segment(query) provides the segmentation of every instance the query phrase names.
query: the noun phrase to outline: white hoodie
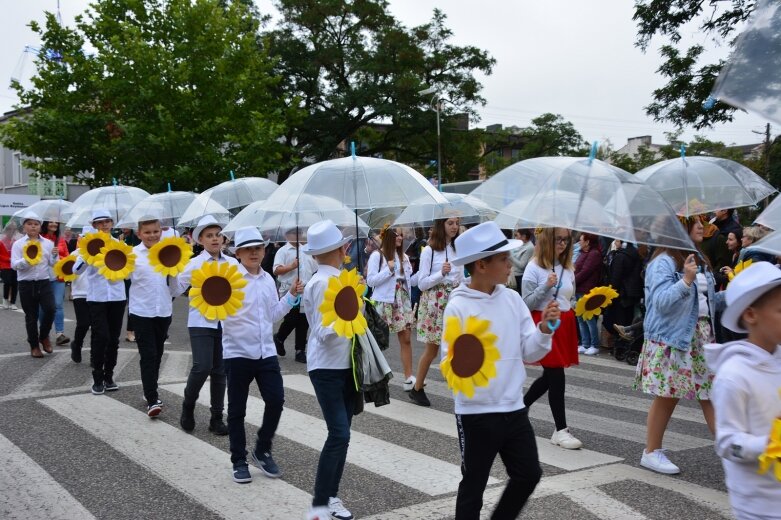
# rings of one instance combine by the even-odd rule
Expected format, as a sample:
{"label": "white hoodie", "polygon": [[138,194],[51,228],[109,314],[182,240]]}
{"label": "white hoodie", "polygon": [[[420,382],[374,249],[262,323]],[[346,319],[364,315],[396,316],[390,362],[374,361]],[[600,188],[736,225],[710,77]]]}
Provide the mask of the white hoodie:
{"label": "white hoodie", "polygon": [[781,519],[781,485],[774,477],[772,469],[764,475],[758,474],[758,457],[766,448],[773,420],[781,415],[781,347],[773,354],[745,340],[723,344],[710,344],[705,346],[705,357],[710,369],[716,374],[713,390],[711,394],[716,416],[716,451],[723,461],[731,504],[738,519],[760,518],[769,519]]}
{"label": "white hoodie", "polygon": [[[453,290],[444,312],[444,324],[450,316],[458,317],[464,325],[468,316],[474,316],[490,322],[489,332],[497,336],[496,346],[500,353],[500,359],[496,361],[496,378],[490,379],[487,387],[475,387],[475,392],[471,400],[459,392],[455,397],[455,414],[476,414],[509,412],[524,408],[523,397],[523,384],[526,378],[524,362],[534,362],[544,357],[552,349],[552,335],[542,333],[534,323],[527,307],[516,291],[508,289],[503,285],[497,285],[491,295],[471,289],[464,283]],[[445,360],[449,347],[443,340],[441,344],[441,359]]]}

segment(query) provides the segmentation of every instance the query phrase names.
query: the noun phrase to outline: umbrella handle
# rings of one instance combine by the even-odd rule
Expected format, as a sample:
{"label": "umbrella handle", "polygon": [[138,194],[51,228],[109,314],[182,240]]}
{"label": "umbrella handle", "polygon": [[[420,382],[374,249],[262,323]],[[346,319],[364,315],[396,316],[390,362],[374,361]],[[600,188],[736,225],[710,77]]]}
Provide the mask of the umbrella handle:
{"label": "umbrella handle", "polygon": [[547,323],[549,330],[550,328],[551,333],[555,332],[560,326],[562,322],[558,319],[554,322],[548,321]]}

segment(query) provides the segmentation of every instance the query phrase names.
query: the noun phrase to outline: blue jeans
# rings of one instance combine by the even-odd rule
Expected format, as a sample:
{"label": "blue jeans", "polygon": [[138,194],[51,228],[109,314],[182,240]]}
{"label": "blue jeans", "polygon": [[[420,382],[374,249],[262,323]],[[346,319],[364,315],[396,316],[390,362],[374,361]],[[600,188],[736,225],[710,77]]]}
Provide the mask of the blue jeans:
{"label": "blue jeans", "polygon": [[[579,330],[581,342],[580,344],[585,348],[594,347],[598,348],[600,343],[598,327],[598,317],[596,316],[589,320],[584,320],[580,317],[577,317],[577,322]],[[577,294],[575,298],[579,299],[584,295],[582,294]]]}
{"label": "blue jeans", "polygon": [[[65,286],[65,282],[57,281],[55,280],[50,282],[55,304],[54,325],[56,334],[64,332],[64,312],[63,305]],[[43,308],[39,307],[39,324],[42,324],[43,314]]]}
{"label": "blue jeans", "polygon": [[338,496],[338,490],[345,464],[350,437],[350,430],[355,400],[357,395],[350,369],[318,369],[308,372],[312,383],[328,429],[328,435],[321,452],[316,475],[314,494],[312,502],[313,506],[327,506],[329,498]]}

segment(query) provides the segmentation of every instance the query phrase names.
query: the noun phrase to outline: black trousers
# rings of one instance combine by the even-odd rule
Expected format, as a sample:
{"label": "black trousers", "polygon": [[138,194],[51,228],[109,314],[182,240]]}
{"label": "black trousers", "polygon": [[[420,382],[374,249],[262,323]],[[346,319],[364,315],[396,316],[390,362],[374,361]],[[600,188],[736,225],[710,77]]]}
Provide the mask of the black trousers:
{"label": "black trousers", "polygon": [[17,295],[18,284],[17,279],[17,272],[13,269],[2,269],[0,272],[0,280],[2,280],[3,286],[3,297],[7,304],[15,304]]}
{"label": "black trousers", "polygon": [[295,351],[305,351],[306,347],[307,337],[309,325],[305,313],[301,312],[300,306],[296,306],[285,315],[277,333],[277,336],[283,343],[291,332],[295,330]]}
{"label": "black trousers", "polygon": [[126,300],[121,301],[99,302],[88,301],[91,330],[91,347],[90,358],[93,369],[93,379],[96,384],[101,384],[108,378],[113,378],[113,372],[117,361],[119,337],[121,330]]}
{"label": "black trousers", "polygon": [[540,480],[542,472],[539,462],[534,433],[528,417],[528,410],[525,408],[514,412],[461,415],[456,416],[462,462],[461,466],[462,478],[459,486],[456,504],[456,520],[479,520],[483,501],[483,495],[494,459],[498,453],[504,463],[509,479],[500,500],[491,516],[495,520],[516,519]]}
{"label": "black trousers", "polygon": [[168,334],[168,330],[171,323],[171,316],[150,318],[131,314],[135,330],[137,347],[140,357],[140,370],[144,395],[149,405],[155,404],[158,400],[158,381],[160,365],[164,350],[164,343]]}
{"label": "black trousers", "polygon": [[83,347],[83,342],[90,327],[90,315],[89,306],[85,298],[73,298],[73,304],[76,317],[76,327],[73,340],[71,344],[71,349],[81,350]]}
{"label": "black trousers", "polygon": [[529,388],[524,396],[524,406],[529,407],[548,391],[549,404],[557,431],[567,428],[565,406],[565,390],[566,384],[564,368],[553,368],[543,367],[543,372],[541,376],[535,380]]}
{"label": "black trousers", "polygon": [[[40,340],[48,337],[54,320],[55,306],[53,293],[50,280],[18,281],[19,296],[25,316],[27,339],[31,349],[38,347]],[[41,320],[39,329],[39,307],[42,312]]]}
{"label": "black trousers", "polygon": [[226,384],[226,375],[224,361],[222,355],[222,327],[214,329],[205,327],[192,327],[188,328],[191,343],[192,357],[193,364],[189,374],[184,392],[184,405],[194,406],[197,401],[201,389],[209,377],[210,379],[211,409],[212,414],[222,414],[224,407]]}

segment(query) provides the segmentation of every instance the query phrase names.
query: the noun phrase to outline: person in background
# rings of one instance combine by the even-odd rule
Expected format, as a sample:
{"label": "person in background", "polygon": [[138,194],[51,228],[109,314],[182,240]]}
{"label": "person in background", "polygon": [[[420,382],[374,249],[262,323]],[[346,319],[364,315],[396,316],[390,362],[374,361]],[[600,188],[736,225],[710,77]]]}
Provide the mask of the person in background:
{"label": "person in background", "polygon": [[[88,284],[87,277],[82,275],[77,275],[75,279],[71,282],[71,293],[76,321],[76,326],[73,339],[70,345],[72,362],[81,363],[82,357],[83,342],[90,327],[90,316],[89,307],[87,302]],[[90,226],[86,226],[82,231],[83,235],[96,231]],[[80,253],[78,248],[71,253],[78,257]]]}
{"label": "person in background", "polygon": [[723,209],[715,211],[712,222],[718,229],[718,235],[715,246],[715,253],[712,265],[714,273],[719,273],[722,268],[729,265],[732,257],[732,254],[727,243],[730,233],[741,232],[741,227],[739,223],[735,218],[736,214],[734,209]]}
{"label": "person in background", "polygon": [[[598,237],[588,233],[581,233],[578,242],[580,249],[580,253],[574,265],[575,276],[576,300],[582,297],[600,284],[602,278],[603,260],[599,245]],[[581,317],[576,317],[580,334],[580,344],[577,351],[590,356],[599,354],[600,339],[597,316],[589,320],[585,320]]]}
{"label": "person in background", "polygon": [[721,267],[718,271],[714,273],[719,290],[726,290],[730,277],[734,274],[734,270],[738,263],[741,255],[742,248],[743,230],[739,229],[731,231],[727,234],[726,245],[730,253],[727,265]]}
{"label": "person in background", "polygon": [[510,259],[512,263],[512,275],[516,280],[516,289],[520,294],[523,274],[526,267],[533,256],[534,250],[534,245],[532,239],[533,232],[529,229],[517,229],[514,233],[516,240],[522,241],[523,245],[515,249],[510,252]]}
{"label": "person in background", "polygon": [[743,228],[743,234],[741,242],[742,248],[739,257],[739,261],[745,261],[750,260],[754,262],[765,261],[775,265],[776,260],[774,255],[756,250],[751,248],[752,245],[769,234],[769,230],[763,226],[757,225]]}
{"label": "person in background", "polygon": [[[64,333],[64,312],[65,284],[64,280],[57,278],[52,271],[51,278],[51,283],[52,291],[55,303],[55,314],[54,318],[55,334],[55,344],[60,347],[67,344],[71,341]],[[45,221],[42,226],[42,236],[53,242],[58,253],[58,260],[67,257],[69,253],[65,239],[59,235],[59,231],[60,223],[53,221]]]}
{"label": "person in background", "polygon": [[636,308],[643,296],[643,281],[642,276],[643,260],[637,248],[633,244],[616,240],[617,247],[608,268],[608,282],[618,293],[618,299],[605,309],[603,325],[608,332],[614,335],[633,323]]}
{"label": "person in background", "polygon": [[0,242],[0,279],[3,284],[3,297],[2,308],[9,310],[18,310],[16,304],[17,290],[18,286],[17,281],[17,273],[11,266],[11,254],[13,243],[15,242],[17,229],[15,225],[9,224],[4,230]]}
{"label": "person in background", "polygon": [[426,229],[417,227],[414,230],[415,238],[411,244],[407,248],[406,253],[409,257],[412,268],[411,282],[412,286],[410,296],[414,314],[417,314],[417,308],[421,293],[417,283],[417,275],[420,265],[420,256],[427,242],[426,235]]}

